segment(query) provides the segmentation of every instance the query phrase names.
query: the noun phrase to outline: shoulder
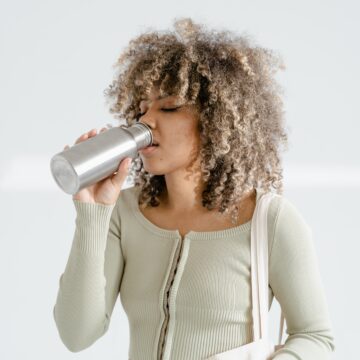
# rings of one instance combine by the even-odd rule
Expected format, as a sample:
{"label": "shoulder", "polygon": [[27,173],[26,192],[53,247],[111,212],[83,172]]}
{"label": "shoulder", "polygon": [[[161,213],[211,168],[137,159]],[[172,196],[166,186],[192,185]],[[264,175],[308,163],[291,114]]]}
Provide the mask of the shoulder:
{"label": "shoulder", "polygon": [[137,196],[140,190],[140,188],[135,186],[132,186],[122,189],[118,200],[120,202],[128,202],[134,200]]}
{"label": "shoulder", "polygon": [[306,251],[313,246],[312,241],[312,231],[304,215],[293,201],[283,195],[275,194],[269,206],[268,218],[268,222],[270,241],[270,246],[269,253],[270,257],[280,257],[289,254]]}
{"label": "shoulder", "polygon": [[136,203],[138,189],[133,186],[122,189],[113,209],[110,220],[110,231],[111,231],[117,234],[120,234],[123,224],[129,223],[129,217],[132,217],[132,210]]}
{"label": "shoulder", "polygon": [[132,208],[134,208],[137,204],[138,195],[140,190],[140,187],[131,186],[126,188],[122,189],[116,203],[117,213],[118,211],[119,215],[123,215],[130,212]]}

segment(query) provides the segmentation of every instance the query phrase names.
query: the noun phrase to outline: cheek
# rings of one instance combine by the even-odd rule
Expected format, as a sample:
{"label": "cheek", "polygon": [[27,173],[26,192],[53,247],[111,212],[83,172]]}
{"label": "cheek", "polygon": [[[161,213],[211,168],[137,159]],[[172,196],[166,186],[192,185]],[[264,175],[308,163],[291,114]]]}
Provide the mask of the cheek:
{"label": "cheek", "polygon": [[172,141],[167,142],[164,145],[164,147],[159,154],[166,154],[166,156],[171,155],[174,157],[178,158],[182,157],[187,158],[192,154],[198,150],[199,146],[198,138],[197,140],[192,134],[185,135],[187,134],[181,134],[181,136],[177,136],[172,139]]}

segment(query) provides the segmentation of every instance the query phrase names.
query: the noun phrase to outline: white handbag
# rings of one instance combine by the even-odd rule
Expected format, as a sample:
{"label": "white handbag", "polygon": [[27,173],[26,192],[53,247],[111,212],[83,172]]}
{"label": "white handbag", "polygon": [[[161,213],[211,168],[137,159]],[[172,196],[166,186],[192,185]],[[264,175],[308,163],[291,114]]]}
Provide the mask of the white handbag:
{"label": "white handbag", "polygon": [[268,290],[268,258],[267,217],[268,209],[271,199],[275,196],[272,192],[262,193],[256,204],[251,225],[251,275],[253,331],[254,337],[253,341],[242,346],[220,353],[213,355],[205,360],[268,360],[272,359],[272,355],[275,351],[284,346],[281,342],[283,333],[284,317],[283,312],[281,312],[278,344],[276,345],[269,339],[268,332],[268,305],[269,301]]}

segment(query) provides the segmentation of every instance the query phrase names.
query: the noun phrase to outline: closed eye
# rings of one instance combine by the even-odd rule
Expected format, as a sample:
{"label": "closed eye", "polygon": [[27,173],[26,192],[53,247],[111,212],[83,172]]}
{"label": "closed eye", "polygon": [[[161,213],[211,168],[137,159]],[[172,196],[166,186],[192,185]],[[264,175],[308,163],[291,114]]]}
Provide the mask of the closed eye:
{"label": "closed eye", "polygon": [[[161,110],[165,112],[173,112],[180,108],[180,106],[176,108],[162,108]],[[138,113],[135,118],[138,120],[140,120],[138,119],[146,113]]]}
{"label": "closed eye", "polygon": [[167,108],[162,108],[161,110],[166,112],[170,112],[175,111],[179,108],[171,108],[165,109]]}

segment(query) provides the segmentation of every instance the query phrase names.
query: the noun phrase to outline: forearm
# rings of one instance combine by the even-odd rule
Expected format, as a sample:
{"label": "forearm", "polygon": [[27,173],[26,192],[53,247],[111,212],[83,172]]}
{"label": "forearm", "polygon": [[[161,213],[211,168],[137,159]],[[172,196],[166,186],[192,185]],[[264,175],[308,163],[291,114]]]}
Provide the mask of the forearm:
{"label": "forearm", "polygon": [[76,227],[73,242],[64,273],[60,276],[58,295],[53,311],[54,318],[62,341],[70,351],[79,351],[89,346],[106,331],[108,319],[106,315],[105,287],[106,281],[104,274],[105,251],[110,218],[113,206],[108,206],[92,204],[85,204],[74,201],[77,210]]}
{"label": "forearm", "polygon": [[330,330],[319,331],[319,330],[315,332],[290,334],[286,341],[285,346],[274,353],[273,360],[306,360],[310,359],[323,360],[327,360],[331,358],[331,353],[333,352],[333,348],[331,344],[333,344],[333,337]]}

